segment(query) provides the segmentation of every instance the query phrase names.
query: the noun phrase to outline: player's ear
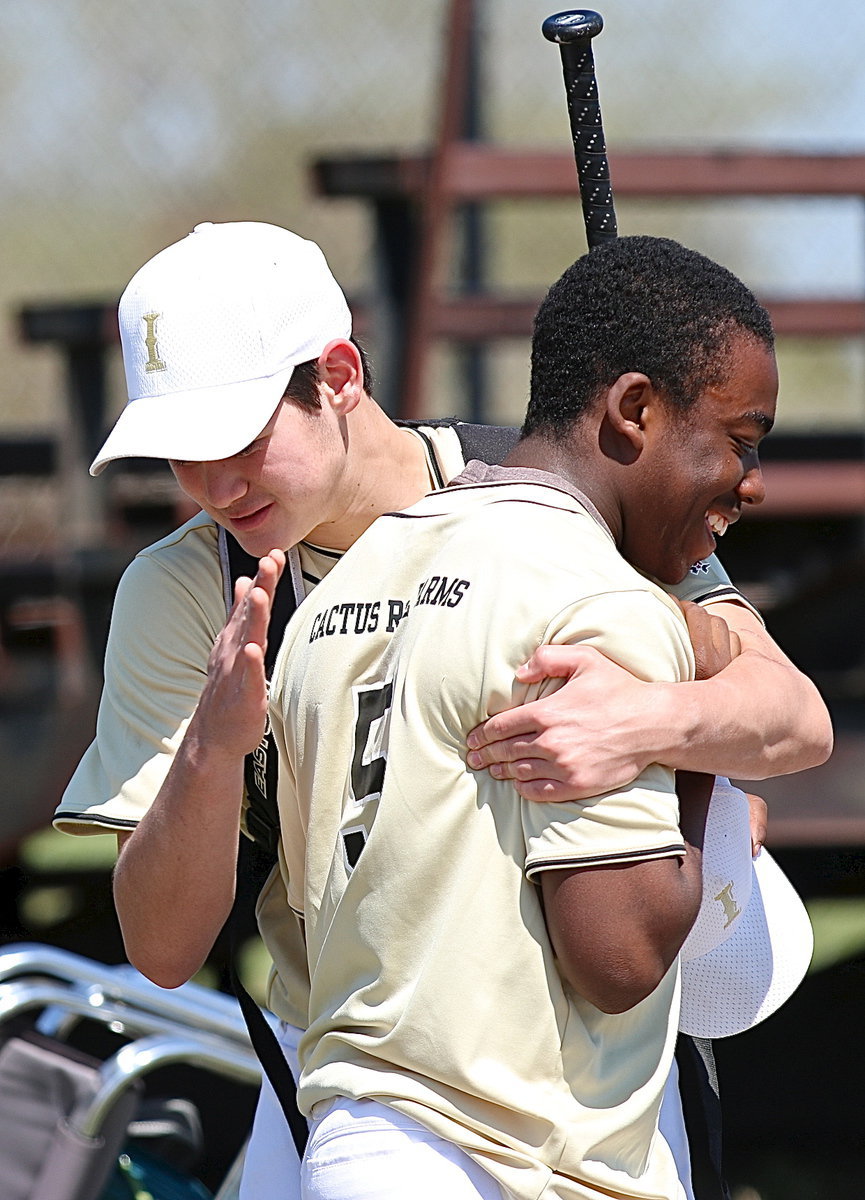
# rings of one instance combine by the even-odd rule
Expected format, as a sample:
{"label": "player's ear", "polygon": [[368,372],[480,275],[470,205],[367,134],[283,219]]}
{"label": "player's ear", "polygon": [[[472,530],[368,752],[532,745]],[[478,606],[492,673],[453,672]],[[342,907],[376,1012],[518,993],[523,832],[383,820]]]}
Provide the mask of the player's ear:
{"label": "player's ear", "polygon": [[601,447],[604,454],[615,461],[626,464],[635,461],[643,450],[651,416],[658,401],[658,397],[647,375],[637,372],[629,372],[620,376],[607,390],[603,399],[604,410],[600,433]]}
{"label": "player's ear", "polygon": [[349,339],[337,339],[327,344],[318,359],[319,379],[324,393],[337,415],[344,416],[354,408],[360,400],[364,387],[363,366],[358,348]]}

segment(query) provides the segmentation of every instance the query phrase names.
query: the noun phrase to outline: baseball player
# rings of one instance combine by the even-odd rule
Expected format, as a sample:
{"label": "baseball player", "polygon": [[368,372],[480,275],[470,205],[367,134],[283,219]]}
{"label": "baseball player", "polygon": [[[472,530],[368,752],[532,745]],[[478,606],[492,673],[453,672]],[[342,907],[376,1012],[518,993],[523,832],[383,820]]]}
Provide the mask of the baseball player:
{"label": "baseball player", "polygon": [[701,902],[700,852],[709,791],[677,797],[673,771],[654,763],[629,784],[573,804],[507,804],[504,783],[466,766],[464,732],[513,702],[514,671],[538,645],[589,643],[644,680],[677,683],[693,678],[694,658],[681,611],[650,578],[673,586],[714,549],[713,523],[736,521],[743,506],[764,498],[756,447],[774,423],[777,377],[769,317],[743,285],[717,264],[664,239],[620,239],[582,258],[553,286],[535,321],[531,397],[521,442],[498,469],[473,462],[451,487],[374,524],[294,616],[273,676],[272,718],[281,756],[280,799],[289,904],[304,920],[311,981],[308,1031],[301,1044],[300,1104],[313,1123],[301,1175],[306,1200],[421,1196],[671,1200],[686,1195],[657,1121],[678,1025],[678,952]]}
{"label": "baseball player", "polygon": [[[230,906],[243,792],[241,756],[219,723],[222,710],[207,680],[226,611],[219,528],[227,528],[253,554],[300,543],[295,560],[307,592],[379,513],[404,507],[457,474],[465,463],[454,427],[398,429],[374,403],[365,384],[363,358],[350,336],[349,310],[318,249],[285,230],[255,223],[200,226],[187,238],[157,255],[132,280],[119,307],[123,351],[131,401],[92,469],[124,455],[168,457],[183,487],[202,507],[202,513],[135,558],[120,583],[112,616],[97,734],[66,790],[57,814],[57,827],[73,833],[116,833],[123,847],[116,879],[117,900],[130,958],[153,979],[169,987],[188,979],[203,962]],[[719,682],[710,681],[688,706],[691,733],[723,755],[751,756],[755,727],[768,745],[787,739],[789,771],[825,758],[826,713],[808,680],[785,664],[750,608],[742,600],[729,605],[742,634],[754,640]],[[269,1001],[287,1031],[305,1024],[308,986],[303,947],[286,905],[282,873],[275,871],[261,901],[259,919],[277,963]],[[727,602],[737,596],[713,557],[689,582],[691,598]],[[265,1085],[262,1115],[293,1153],[282,1115]],[[670,745],[666,726],[649,711],[638,744]],[[765,691],[782,691],[789,699],[786,726],[778,728]],[[684,738],[669,763],[685,768],[696,747]],[[718,710],[734,707],[718,739]],[[598,673],[619,670],[597,653]],[[267,1196],[260,1179],[249,1195]],[[580,678],[561,691],[579,690]]]}

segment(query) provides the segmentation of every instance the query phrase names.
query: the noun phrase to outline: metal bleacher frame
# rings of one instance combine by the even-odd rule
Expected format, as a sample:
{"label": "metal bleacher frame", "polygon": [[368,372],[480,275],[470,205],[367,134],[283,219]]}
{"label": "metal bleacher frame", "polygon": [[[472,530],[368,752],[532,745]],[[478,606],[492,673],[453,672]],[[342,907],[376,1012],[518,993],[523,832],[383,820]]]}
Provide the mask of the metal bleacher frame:
{"label": "metal bleacher frame", "polygon": [[[154,985],[129,965],[110,966],[45,945],[23,943],[0,947],[0,1047],[11,1029],[18,1032],[25,1017],[50,1049],[53,1044],[60,1052],[81,1025],[89,1023],[109,1031],[117,1044],[100,1065],[98,1084],[92,1095],[58,1123],[57,1138],[47,1155],[70,1156],[69,1180],[68,1200],[98,1200],[87,1181],[94,1174],[102,1175],[110,1164],[102,1162],[103,1132],[120,1104],[128,1110],[130,1096],[156,1071],[178,1063],[206,1074],[218,1089],[222,1080],[258,1088],[262,1069],[251,1047],[240,1008],[233,998],[189,982],[170,992]],[[235,1200],[243,1144],[218,1187],[217,1200]],[[58,1174],[55,1170],[46,1184],[35,1183],[34,1200],[57,1200]]]}
{"label": "metal bleacher frame", "polygon": [[[421,282],[405,270],[405,262],[419,261],[424,240],[421,221],[429,202],[426,183],[432,173],[432,160],[425,156],[363,158],[352,156],[319,158],[313,165],[314,184],[322,196],[363,199],[372,207],[379,251],[387,263],[380,276],[390,284],[374,300],[386,308],[394,342],[408,347],[391,365],[400,416],[421,416],[424,409],[424,366],[431,346],[438,338],[470,343],[512,337],[528,338],[540,296],[495,293],[447,294],[435,289],[435,265],[427,268]],[[858,196],[865,202],[865,154],[807,155],[719,151],[669,153],[643,151],[608,155],[616,195],[638,198],[705,198],[752,196]],[[464,204],[503,199],[574,196],[577,184],[573,158],[567,153],[509,149],[456,141],[446,149],[435,218],[426,217],[427,225],[437,225],[436,243],[443,248],[443,225],[453,210]],[[859,456],[831,464],[818,460],[766,464],[768,499],[753,515],[851,513],[865,510],[865,464]],[[808,297],[782,299],[763,296],[779,337],[795,336],[844,338],[865,336],[865,299]]]}

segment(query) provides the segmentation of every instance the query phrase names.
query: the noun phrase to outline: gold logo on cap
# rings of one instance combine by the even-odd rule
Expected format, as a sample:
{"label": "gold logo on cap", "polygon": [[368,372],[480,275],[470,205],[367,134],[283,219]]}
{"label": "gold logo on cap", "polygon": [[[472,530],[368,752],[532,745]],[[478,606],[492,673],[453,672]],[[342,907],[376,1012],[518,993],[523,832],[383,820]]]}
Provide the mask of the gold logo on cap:
{"label": "gold logo on cap", "polygon": [[142,318],[146,325],[147,333],[144,340],[148,351],[148,358],[145,364],[145,372],[162,371],[167,369],[166,364],[159,356],[157,343],[156,324],[161,314],[153,312],[146,314]]}
{"label": "gold logo on cap", "polygon": [[742,911],[733,895],[733,882],[731,881],[713,898],[722,904],[725,916],[725,923],[724,928],[728,927]]}

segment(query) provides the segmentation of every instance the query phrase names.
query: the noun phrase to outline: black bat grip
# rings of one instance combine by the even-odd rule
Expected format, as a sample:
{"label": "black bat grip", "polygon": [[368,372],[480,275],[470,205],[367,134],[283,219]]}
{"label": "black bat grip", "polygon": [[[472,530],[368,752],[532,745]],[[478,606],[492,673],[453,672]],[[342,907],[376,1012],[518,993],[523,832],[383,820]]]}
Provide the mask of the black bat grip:
{"label": "black bat grip", "polygon": [[587,242],[590,249],[616,237],[617,227],[591,41],[604,27],[600,14],[590,10],[575,10],[555,14],[544,21],[542,30],[545,37],[559,45],[562,62],[566,94]]}

